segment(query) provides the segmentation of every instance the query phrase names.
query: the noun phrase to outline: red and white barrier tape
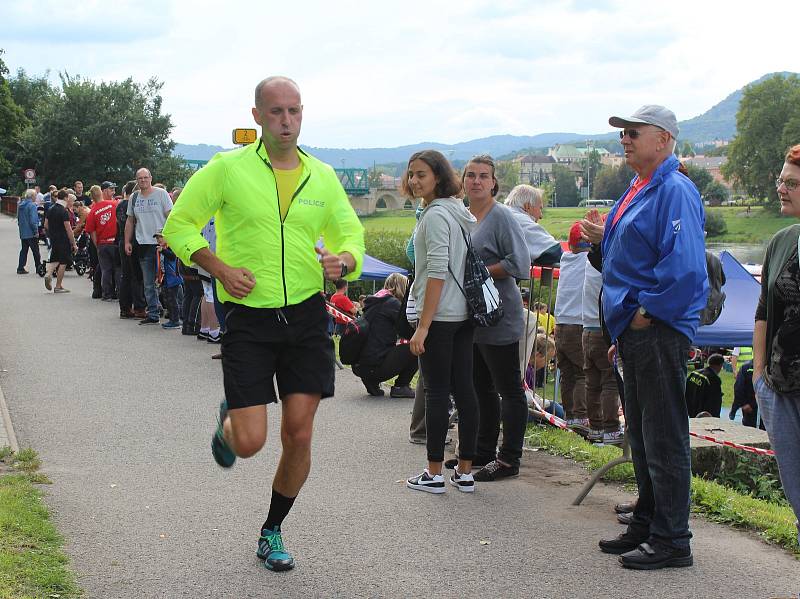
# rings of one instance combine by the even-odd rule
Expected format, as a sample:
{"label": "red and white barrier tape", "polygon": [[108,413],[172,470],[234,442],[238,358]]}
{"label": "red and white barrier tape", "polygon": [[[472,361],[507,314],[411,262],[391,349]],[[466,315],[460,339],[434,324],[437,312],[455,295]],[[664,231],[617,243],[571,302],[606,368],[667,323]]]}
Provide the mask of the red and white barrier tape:
{"label": "red and white barrier tape", "polygon": [[[760,455],[775,456],[775,452],[772,450],[760,448],[739,444],[729,441],[721,440],[709,435],[703,435],[690,431],[689,434],[694,437],[717,444],[728,447]],[[533,406],[530,407],[531,411],[539,417],[546,420],[552,425],[565,430],[570,430],[566,422],[562,419],[541,409],[536,401]],[[526,391],[530,391],[528,387],[524,386]]]}
{"label": "red and white barrier tape", "polygon": [[333,317],[342,319],[345,323],[354,322],[355,320],[353,317],[339,310],[339,309],[327,302],[325,303],[326,311]]}
{"label": "red and white barrier tape", "polygon": [[753,453],[760,455],[775,456],[775,452],[772,450],[763,449],[739,444],[729,441],[719,440],[712,436],[698,434],[690,431],[689,434],[694,437],[717,444]]}

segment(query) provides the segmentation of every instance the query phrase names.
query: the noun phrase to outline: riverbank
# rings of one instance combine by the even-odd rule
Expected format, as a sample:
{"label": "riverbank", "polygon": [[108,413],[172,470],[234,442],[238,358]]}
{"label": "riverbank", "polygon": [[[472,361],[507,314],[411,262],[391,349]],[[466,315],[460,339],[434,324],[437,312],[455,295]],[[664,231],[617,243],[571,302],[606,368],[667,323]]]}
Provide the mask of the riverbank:
{"label": "riverbank", "polygon": [[[753,207],[748,214],[746,208],[740,206],[707,208],[710,212],[721,214],[727,226],[727,234],[708,238],[708,241],[717,244],[722,243],[743,244],[766,244],[777,231],[793,223],[794,219],[787,218],[761,207]],[[384,211],[372,216],[360,218],[367,231],[399,231],[409,235],[414,228],[414,211],[404,210],[402,211]],[[586,208],[575,208],[546,208],[540,224],[559,240],[566,240],[570,226],[585,215]]]}

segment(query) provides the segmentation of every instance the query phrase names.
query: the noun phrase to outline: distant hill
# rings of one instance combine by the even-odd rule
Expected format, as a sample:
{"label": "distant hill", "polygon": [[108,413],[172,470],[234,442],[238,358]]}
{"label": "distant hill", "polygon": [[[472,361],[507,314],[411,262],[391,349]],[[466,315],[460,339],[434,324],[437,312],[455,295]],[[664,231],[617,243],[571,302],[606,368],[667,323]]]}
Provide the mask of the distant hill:
{"label": "distant hill", "polygon": [[[587,140],[606,140],[615,138],[617,133],[582,134],[562,132],[553,132],[530,136],[498,135],[452,144],[426,142],[391,148],[361,148],[355,149],[302,147],[322,160],[336,167],[341,167],[343,159],[345,167],[368,168],[376,164],[404,163],[412,153],[424,149],[437,149],[453,160],[466,160],[477,153],[486,153],[496,156],[511,154],[526,148],[546,148],[558,143],[575,143]],[[681,141],[698,142],[709,142],[715,140],[731,140],[736,134],[736,115],[743,93],[743,88],[734,92],[704,113],[694,118],[679,122]],[[216,153],[230,148],[203,144],[191,145],[177,143],[173,153],[190,160],[208,160]],[[758,83],[776,73],[766,75],[751,83]],[[779,73],[786,76],[791,73]]]}

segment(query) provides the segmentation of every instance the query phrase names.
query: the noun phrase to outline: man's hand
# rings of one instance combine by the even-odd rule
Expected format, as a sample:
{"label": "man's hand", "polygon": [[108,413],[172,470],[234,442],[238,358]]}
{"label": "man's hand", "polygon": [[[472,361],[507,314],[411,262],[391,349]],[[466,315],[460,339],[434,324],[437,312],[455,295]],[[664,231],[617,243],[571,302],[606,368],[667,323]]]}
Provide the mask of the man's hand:
{"label": "man's hand", "polygon": [[222,284],[227,293],[233,297],[239,299],[246,297],[252,290],[256,283],[255,277],[252,272],[245,268],[237,268],[226,266],[222,268],[217,277]]}
{"label": "man's hand", "polygon": [[127,256],[131,256],[133,247],[131,242],[126,242],[124,248],[125,248],[125,252]]}
{"label": "man's hand", "polygon": [[597,209],[591,209],[586,214],[584,218],[580,221],[581,237],[585,240],[593,244],[598,244],[602,241],[604,230],[604,223]]}
{"label": "man's hand", "polygon": [[325,248],[315,247],[316,252],[321,256],[320,263],[323,269],[325,280],[334,281],[341,278],[343,260],[336,254],[334,254]]}
{"label": "man's hand", "polygon": [[748,404],[745,404],[741,406],[741,410],[743,414],[750,414],[754,411],[753,410],[752,406]]}
{"label": "man's hand", "polygon": [[610,365],[613,365],[614,361],[614,358],[616,354],[616,345],[612,344],[609,348],[607,352],[607,358]]}

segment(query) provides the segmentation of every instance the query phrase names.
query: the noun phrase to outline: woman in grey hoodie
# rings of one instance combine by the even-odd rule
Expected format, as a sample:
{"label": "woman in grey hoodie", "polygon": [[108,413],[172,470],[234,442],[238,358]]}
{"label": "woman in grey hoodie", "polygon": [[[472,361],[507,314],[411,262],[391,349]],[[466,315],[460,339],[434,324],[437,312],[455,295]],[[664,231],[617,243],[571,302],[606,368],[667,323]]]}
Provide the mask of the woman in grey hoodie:
{"label": "woman in grey hoodie", "polygon": [[414,240],[415,276],[412,292],[415,299],[418,318],[416,330],[410,341],[411,351],[419,356],[425,387],[428,467],[420,474],[407,480],[408,488],[434,493],[444,493],[445,487],[442,469],[448,422],[449,397],[452,392],[459,414],[459,461],[449,481],[462,492],[474,492],[474,480],[471,474],[471,464],[475,453],[478,421],[477,402],[472,384],[472,353],[473,331],[465,299],[460,286],[465,271],[466,253],[465,235],[469,235],[476,222],[459,197],[461,185],[456,174],[445,157],[437,151],[427,150],[411,155],[403,182],[404,193],[410,197],[421,198],[424,209],[418,224]]}

